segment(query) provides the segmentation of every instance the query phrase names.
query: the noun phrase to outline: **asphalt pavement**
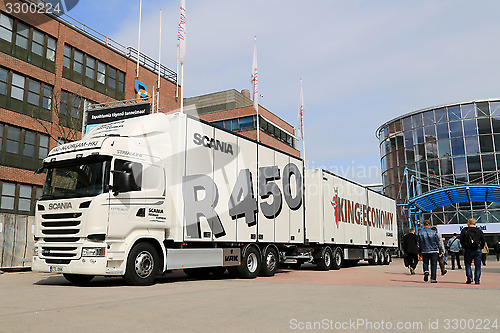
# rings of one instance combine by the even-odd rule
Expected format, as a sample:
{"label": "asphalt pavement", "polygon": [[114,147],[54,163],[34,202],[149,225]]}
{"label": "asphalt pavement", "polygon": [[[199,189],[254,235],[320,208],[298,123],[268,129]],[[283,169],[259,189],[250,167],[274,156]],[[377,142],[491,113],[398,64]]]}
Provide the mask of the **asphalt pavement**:
{"label": "asphalt pavement", "polygon": [[10,272],[0,275],[0,332],[236,332],[458,332],[499,331],[500,265],[492,255],[483,270],[481,285],[465,285],[465,270],[449,270],[445,276],[438,276],[438,283],[423,282],[420,262],[417,275],[410,275],[399,258],[388,266],[372,266],[362,263],[357,266],[326,272],[316,271],[313,265],[304,265],[301,270],[282,269],[273,277],[261,277],[251,280],[234,279],[227,276],[221,279],[195,280],[188,277],[181,271],[175,271],[157,279],[156,285],[145,287],[126,286],[121,278],[95,278],[89,286],[81,287],[71,285],[60,275],[29,272]]}

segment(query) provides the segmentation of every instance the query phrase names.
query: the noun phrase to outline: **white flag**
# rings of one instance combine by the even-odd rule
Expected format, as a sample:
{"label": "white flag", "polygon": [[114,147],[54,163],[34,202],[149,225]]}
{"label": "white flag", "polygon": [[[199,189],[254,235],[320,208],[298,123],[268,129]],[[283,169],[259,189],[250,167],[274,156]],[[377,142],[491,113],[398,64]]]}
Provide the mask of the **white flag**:
{"label": "white flag", "polygon": [[186,33],[186,19],[185,0],[181,0],[180,5],[180,14],[178,27],[177,42],[177,60],[179,64],[183,64],[184,63],[184,59],[186,48],[186,39],[185,41]]}
{"label": "white flag", "polygon": [[258,89],[258,79],[257,58],[257,51],[256,42],[256,38],[255,36],[254,43],[253,64],[252,63],[251,79],[253,91],[253,106],[256,111],[258,116],[258,94],[259,96]]}
{"label": "white flag", "polygon": [[300,81],[300,92],[299,103],[298,118],[298,122],[299,126],[297,130],[297,136],[298,138],[303,140],[304,138],[304,131],[303,118],[304,104],[303,97],[302,78]]}

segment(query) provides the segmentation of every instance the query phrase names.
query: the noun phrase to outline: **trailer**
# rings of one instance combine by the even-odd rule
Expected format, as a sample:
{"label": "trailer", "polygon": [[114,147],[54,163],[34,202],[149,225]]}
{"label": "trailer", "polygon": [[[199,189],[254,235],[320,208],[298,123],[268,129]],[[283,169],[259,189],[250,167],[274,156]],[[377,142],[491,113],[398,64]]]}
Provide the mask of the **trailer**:
{"label": "trailer", "polygon": [[[396,247],[395,201],[338,177],[324,170],[308,170],[304,180],[304,162],[300,159],[182,113],[166,114],[159,113],[97,125],[80,140],[53,148],[43,163],[46,179],[42,196],[36,206],[35,249],[32,267],[33,271],[62,273],[68,280],[76,284],[87,283],[95,276],[123,276],[127,283],[134,285],[152,285],[157,275],[170,270],[182,269],[190,276],[220,275],[227,270],[241,278],[274,275],[280,264],[298,266],[305,262],[315,263],[322,271],[340,267],[348,261],[365,259],[375,263],[389,263],[391,250]],[[333,192],[341,195],[334,201]]]}

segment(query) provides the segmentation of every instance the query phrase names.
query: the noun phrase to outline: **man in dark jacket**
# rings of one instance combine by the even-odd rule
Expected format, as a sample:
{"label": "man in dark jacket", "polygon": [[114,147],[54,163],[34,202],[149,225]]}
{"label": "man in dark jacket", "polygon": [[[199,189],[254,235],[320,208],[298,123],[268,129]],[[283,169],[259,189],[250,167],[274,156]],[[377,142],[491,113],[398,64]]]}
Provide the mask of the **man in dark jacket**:
{"label": "man in dark jacket", "polygon": [[403,248],[407,264],[408,264],[411,275],[415,275],[415,270],[418,263],[418,242],[417,237],[415,234],[415,229],[411,228],[408,233],[403,238]]}
{"label": "man in dark jacket", "polygon": [[431,264],[431,283],[437,283],[436,274],[438,257],[443,255],[444,251],[441,245],[441,242],[437,233],[431,229],[431,222],[428,220],[424,220],[423,225],[424,227],[418,236],[419,251],[422,255],[423,266],[424,274],[424,281],[428,281],[429,275],[429,260]]}
{"label": "man in dark jacket", "polygon": [[474,278],[475,284],[480,284],[481,268],[481,250],[484,246],[485,242],[485,238],[483,233],[480,229],[476,228],[476,220],[473,218],[468,219],[468,220],[468,226],[462,229],[460,239],[461,244],[464,249],[464,261],[466,273],[467,280],[466,281],[467,284],[471,284],[472,280],[472,268],[471,270],[472,261],[474,261],[475,270],[474,274]]}

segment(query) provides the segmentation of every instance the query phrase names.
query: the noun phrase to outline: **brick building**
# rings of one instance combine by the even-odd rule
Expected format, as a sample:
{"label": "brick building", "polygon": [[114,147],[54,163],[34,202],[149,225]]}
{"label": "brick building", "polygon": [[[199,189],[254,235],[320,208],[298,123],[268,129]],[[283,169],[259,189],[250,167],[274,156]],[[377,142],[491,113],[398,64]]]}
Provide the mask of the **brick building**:
{"label": "brick building", "polygon": [[[242,93],[233,89],[184,99],[185,112],[199,117],[204,120],[222,128],[238,133],[254,140],[257,140],[256,122],[257,116],[248,90],[242,90]],[[260,131],[259,136],[260,142],[285,152],[296,157],[300,157],[300,153],[296,148],[295,130],[292,126],[259,104],[259,121]]]}
{"label": "brick building", "polygon": [[[81,120],[84,100],[101,103],[110,101],[136,98],[135,88],[137,51],[132,48],[127,48],[65,15],[60,18],[50,17],[44,14],[22,14],[8,13],[5,2],[0,2],[0,213],[34,214],[34,204],[43,184],[44,175],[35,175],[34,170],[41,166],[41,162],[48,152],[59,143],[80,139]],[[161,91],[160,108],[165,112],[179,109],[180,101],[175,99],[177,74],[161,65]],[[139,54],[140,64],[139,79],[151,90],[157,83],[158,63],[143,54]]]}

